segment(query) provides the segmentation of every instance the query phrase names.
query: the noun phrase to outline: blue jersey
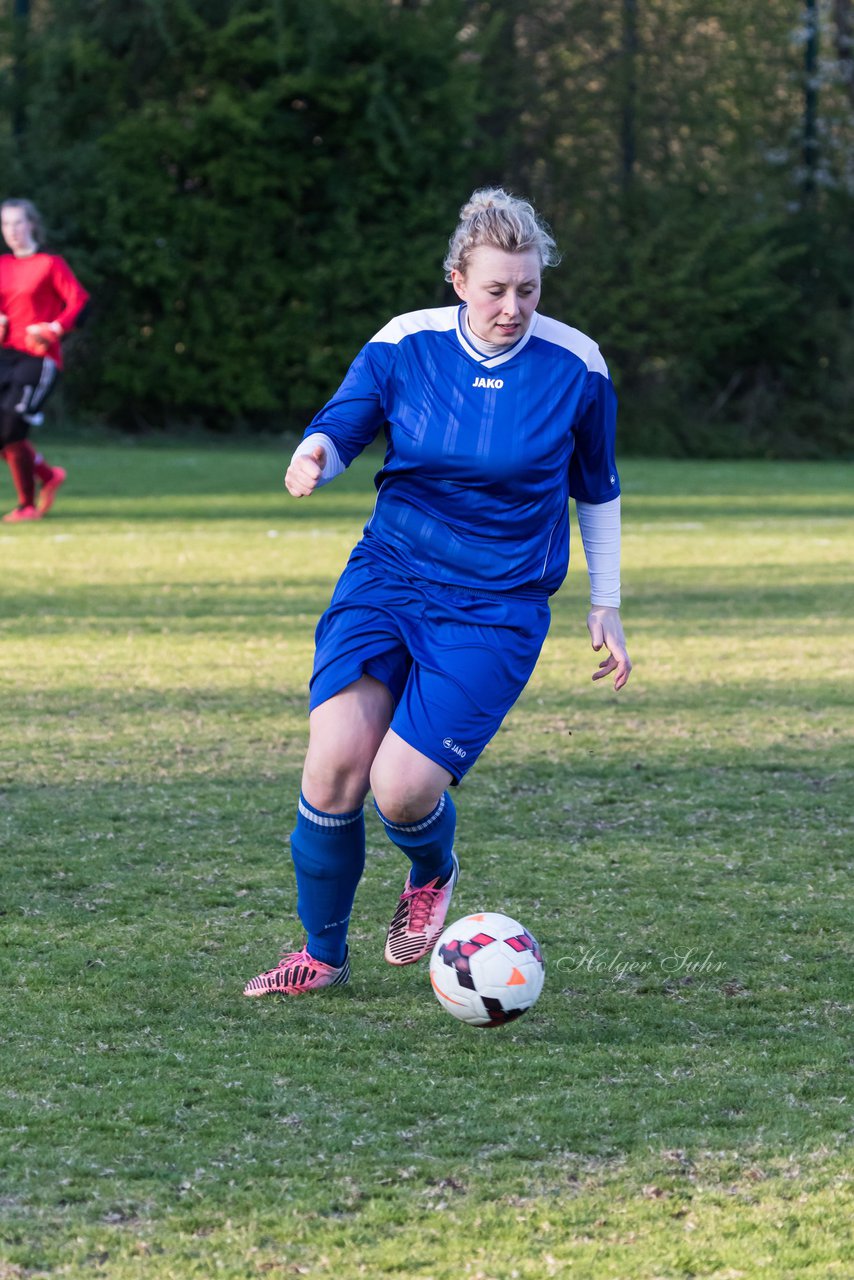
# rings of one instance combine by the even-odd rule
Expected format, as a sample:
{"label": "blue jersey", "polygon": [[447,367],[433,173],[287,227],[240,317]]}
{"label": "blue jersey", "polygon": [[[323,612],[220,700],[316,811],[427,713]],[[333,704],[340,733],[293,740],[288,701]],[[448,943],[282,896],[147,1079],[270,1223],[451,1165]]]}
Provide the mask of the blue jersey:
{"label": "blue jersey", "polygon": [[566,575],[569,556],[568,497],[595,504],[613,500],[620,492],[614,457],[616,399],[608,370],[596,344],[578,330],[534,312],[527,332],[512,348],[495,356],[483,356],[467,340],[462,306],[419,311],[394,318],[361,350],[336,393],[305,432],[323,431],[333,441],[345,467],[384,429],[388,448],[376,480],[377,498],[358,549],[402,572],[439,583],[465,585],[472,589],[544,596],[556,591]]}

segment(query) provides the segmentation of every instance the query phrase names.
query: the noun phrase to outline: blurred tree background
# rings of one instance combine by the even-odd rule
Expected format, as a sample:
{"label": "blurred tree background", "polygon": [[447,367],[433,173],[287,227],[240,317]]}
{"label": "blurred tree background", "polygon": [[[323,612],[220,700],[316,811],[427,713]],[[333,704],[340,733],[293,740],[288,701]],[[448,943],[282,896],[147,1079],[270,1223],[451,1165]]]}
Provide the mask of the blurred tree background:
{"label": "blurred tree background", "polygon": [[852,452],[854,224],[854,18],[851,0],[544,0],[525,5],[509,0],[5,0],[0,43],[0,148],[4,194],[32,197],[46,215],[52,248],[65,254],[95,297],[90,321],[76,337],[65,390],[69,409],[97,413],[127,429],[197,422],[224,430],[300,429],[334,388],[357,349],[394,313],[450,301],[440,265],[461,204],[475,185],[497,183],[532,198],[551,224],[564,254],[563,266],[547,276],[543,310],[593,334],[606,354],[620,392],[622,447],[637,453],[712,456],[837,456]]}

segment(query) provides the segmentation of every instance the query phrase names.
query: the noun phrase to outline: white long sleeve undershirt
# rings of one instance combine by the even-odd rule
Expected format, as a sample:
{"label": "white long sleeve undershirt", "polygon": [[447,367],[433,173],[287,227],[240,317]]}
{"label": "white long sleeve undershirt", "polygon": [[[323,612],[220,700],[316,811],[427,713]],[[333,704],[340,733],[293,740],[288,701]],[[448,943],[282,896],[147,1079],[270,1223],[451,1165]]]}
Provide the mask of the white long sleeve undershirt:
{"label": "white long sleeve undershirt", "polygon": [[291,461],[293,462],[297,457],[312,453],[319,444],[326,450],[326,461],[317,487],[323,486],[342,474],[345,468],[334,443],[325,433],[316,432],[301,441],[295,450]]}
{"label": "white long sleeve undershirt", "polygon": [[621,598],[620,591],[621,509],[619,495],[614,500],[599,504],[576,501],[577,516],[589,574],[592,605],[619,607]]}

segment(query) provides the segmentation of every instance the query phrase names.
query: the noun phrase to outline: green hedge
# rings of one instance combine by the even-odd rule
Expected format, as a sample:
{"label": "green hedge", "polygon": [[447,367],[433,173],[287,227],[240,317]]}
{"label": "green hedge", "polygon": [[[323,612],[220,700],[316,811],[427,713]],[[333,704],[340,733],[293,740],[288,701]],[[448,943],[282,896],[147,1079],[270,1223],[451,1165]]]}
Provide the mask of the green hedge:
{"label": "green hedge", "polygon": [[[131,428],[194,422],[218,428],[300,429],[334,388],[357,349],[392,313],[449,301],[440,263],[461,202],[481,181],[501,181],[532,196],[549,216],[566,259],[548,278],[542,308],[594,334],[604,350],[621,393],[623,445],[637,452],[700,455],[840,455],[852,451],[852,197],[837,185],[805,205],[787,197],[784,179],[727,147],[722,125],[714,160],[729,182],[701,181],[708,149],[677,169],[648,161],[627,190],[618,184],[620,76],[606,80],[620,45],[606,45],[621,6],[578,6],[576,29],[555,28],[560,5],[524,18],[501,0],[169,0],[130,0],[118,7],[91,0],[47,0],[33,15],[17,68],[0,74],[0,111],[10,125],[0,144],[9,192],[31,195],[46,212],[54,247],[66,254],[95,297],[89,324],[75,338],[65,391],[67,406]],[[585,99],[584,21],[601,43],[602,102]],[[709,67],[709,101],[720,114],[722,68]],[[651,139],[655,102],[646,107]],[[693,100],[693,130],[703,107]]]}

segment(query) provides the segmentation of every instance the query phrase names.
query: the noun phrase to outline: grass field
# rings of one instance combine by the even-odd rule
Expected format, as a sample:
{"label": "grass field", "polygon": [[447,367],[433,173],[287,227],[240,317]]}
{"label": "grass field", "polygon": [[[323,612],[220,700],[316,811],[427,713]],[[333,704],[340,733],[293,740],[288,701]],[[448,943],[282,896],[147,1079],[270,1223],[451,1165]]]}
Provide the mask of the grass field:
{"label": "grass field", "polygon": [[624,462],[624,616],[636,671],[621,695],[590,681],[596,662],[584,632],[585,576],[580,555],[555,603],[553,629],[531,686],[458,795],[461,878],[452,912],[505,910],[537,933],[549,966],[543,998],[529,1016],[495,1033],[461,1028],[438,1007],[422,964],[399,972],[382,963],[383,936],[406,870],[370,815],[368,868],[356,902],[351,986],[301,1001],[245,1001],[242,983],[300,939],[287,843],[305,739],[305,695],[315,621],[371,505],[372,457],[309,502],[292,503],[280,491],[285,448],[192,443],[55,447],[71,478],[50,519],[0,533],[2,949],[0,1096],[0,1277],[144,1280],[398,1277],[402,1280],[641,1280],[852,1277],[851,1198],[851,504],[850,466]]}

